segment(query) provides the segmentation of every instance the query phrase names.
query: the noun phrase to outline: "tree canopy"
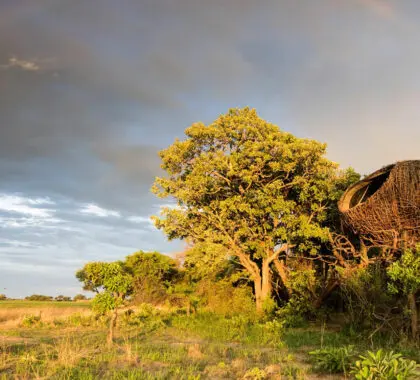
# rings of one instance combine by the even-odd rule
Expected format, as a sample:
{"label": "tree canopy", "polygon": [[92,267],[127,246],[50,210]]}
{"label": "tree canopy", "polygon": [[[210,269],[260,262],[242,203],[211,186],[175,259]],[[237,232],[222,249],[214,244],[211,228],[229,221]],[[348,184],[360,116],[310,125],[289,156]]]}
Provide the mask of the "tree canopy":
{"label": "tree canopy", "polygon": [[127,270],[133,276],[133,295],[137,302],[156,302],[165,298],[167,289],[176,278],[178,274],[178,263],[172,258],[166,255],[161,254],[157,252],[148,252],[138,251],[126,257],[124,264]]}
{"label": "tree canopy", "polygon": [[271,295],[272,263],[282,255],[291,254],[316,255],[329,237],[329,230],[325,224],[338,197],[337,184],[344,175],[338,171],[338,166],[325,157],[326,145],[313,140],[296,137],[261,119],[253,109],[232,109],[210,124],[196,123],[185,130],[186,139],[176,141],[160,153],[162,168],[167,174],[156,179],[152,190],[160,197],[176,199],[178,208],[164,208],[160,217],[154,217],[156,226],[164,231],[170,239],[187,239],[194,243],[203,242],[220,245],[228,249],[230,255],[236,257],[253,279],[257,308],[262,308],[263,301]]}

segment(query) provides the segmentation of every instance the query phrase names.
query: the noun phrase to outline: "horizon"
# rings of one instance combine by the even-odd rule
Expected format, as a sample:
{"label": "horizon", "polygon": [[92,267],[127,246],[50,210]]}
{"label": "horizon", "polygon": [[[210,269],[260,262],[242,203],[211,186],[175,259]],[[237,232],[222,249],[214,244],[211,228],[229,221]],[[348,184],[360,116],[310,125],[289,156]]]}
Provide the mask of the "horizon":
{"label": "horizon", "polygon": [[7,0],[0,3],[0,170],[2,180],[0,190],[0,287],[9,298],[40,294],[73,296],[84,291],[75,277],[75,271],[91,260],[109,261],[121,259],[138,250],[157,251],[170,255],[182,250],[183,242],[170,242],[151,224],[150,217],[166,204],[149,192],[155,176],[160,175],[158,151],[184,136],[184,129],[198,120],[208,124],[231,108],[250,106],[264,119],[297,136],[327,143],[327,157],[345,168],[351,166],[363,176],[396,161],[419,159],[420,124],[420,53],[417,47],[420,41],[420,3],[413,0],[330,0],[297,2],[290,0],[210,2],[187,0],[122,1],[58,2],[50,0]]}

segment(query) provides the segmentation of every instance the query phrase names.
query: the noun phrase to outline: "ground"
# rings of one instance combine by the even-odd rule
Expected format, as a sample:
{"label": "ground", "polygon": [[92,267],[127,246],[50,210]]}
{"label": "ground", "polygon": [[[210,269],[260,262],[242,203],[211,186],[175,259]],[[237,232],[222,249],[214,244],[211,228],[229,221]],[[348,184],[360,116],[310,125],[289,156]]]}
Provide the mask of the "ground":
{"label": "ground", "polygon": [[[26,303],[0,302],[0,379],[192,379],[341,379],[345,376],[316,372],[307,352],[322,347],[336,347],[355,345],[359,351],[378,348],[391,343],[383,340],[375,341],[375,337],[370,341],[316,324],[300,328],[287,328],[276,322],[253,323],[243,317],[226,318],[205,313],[190,317],[180,313],[167,314],[149,307],[143,308],[135,313],[122,312],[114,346],[106,347],[106,318],[94,318],[87,303],[66,305],[58,302],[34,303],[35,307]],[[418,349],[408,346],[394,347],[409,357],[420,361]]]}

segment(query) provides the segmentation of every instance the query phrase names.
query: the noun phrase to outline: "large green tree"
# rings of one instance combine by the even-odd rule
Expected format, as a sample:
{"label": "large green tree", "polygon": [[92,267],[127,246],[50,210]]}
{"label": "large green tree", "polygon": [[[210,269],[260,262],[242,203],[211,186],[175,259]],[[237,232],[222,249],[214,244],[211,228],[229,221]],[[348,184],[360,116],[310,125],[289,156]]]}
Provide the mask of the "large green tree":
{"label": "large green tree", "polygon": [[155,225],[164,231],[170,239],[187,239],[194,243],[205,242],[224,246],[232,257],[236,257],[253,281],[257,309],[261,310],[265,301],[272,294],[272,264],[281,257],[292,254],[317,255],[323,243],[328,240],[329,230],[324,226],[329,214],[329,208],[337,196],[335,181],[337,175],[337,165],[325,158],[326,145],[313,140],[298,138],[261,119],[253,109],[232,109],[209,125],[197,122],[185,130],[186,140],[177,140],[160,154],[165,176],[157,178],[152,190],[160,197],[168,197],[177,201],[177,207],[163,209],[160,217],[155,217]]}

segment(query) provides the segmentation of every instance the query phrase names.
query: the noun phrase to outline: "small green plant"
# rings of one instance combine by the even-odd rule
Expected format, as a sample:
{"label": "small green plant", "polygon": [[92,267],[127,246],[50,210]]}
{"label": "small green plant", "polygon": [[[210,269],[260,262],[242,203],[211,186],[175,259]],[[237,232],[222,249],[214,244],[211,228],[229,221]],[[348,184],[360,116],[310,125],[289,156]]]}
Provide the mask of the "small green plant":
{"label": "small green plant", "polygon": [[306,379],[305,372],[306,371],[302,368],[290,364],[283,367],[281,372],[282,378],[286,379],[295,380],[302,380]]}
{"label": "small green plant", "polygon": [[314,364],[315,369],[318,371],[332,373],[348,373],[352,362],[352,359],[355,355],[354,346],[345,346],[343,347],[329,347],[312,351],[308,354],[312,356]]}
{"label": "small green plant", "polygon": [[41,316],[39,315],[30,315],[28,314],[23,317],[21,324],[24,327],[32,327],[41,325]]}
{"label": "small green plant", "polygon": [[246,372],[244,376],[244,379],[255,380],[262,380],[267,379],[267,374],[264,370],[257,368],[259,367],[254,367]]}
{"label": "small green plant", "polygon": [[392,352],[385,352],[381,349],[376,352],[369,351],[357,361],[352,368],[351,372],[356,380],[402,380],[418,378],[417,365],[415,361],[410,360],[403,358],[401,354]]}

